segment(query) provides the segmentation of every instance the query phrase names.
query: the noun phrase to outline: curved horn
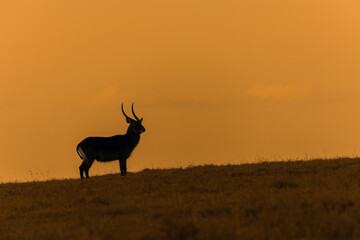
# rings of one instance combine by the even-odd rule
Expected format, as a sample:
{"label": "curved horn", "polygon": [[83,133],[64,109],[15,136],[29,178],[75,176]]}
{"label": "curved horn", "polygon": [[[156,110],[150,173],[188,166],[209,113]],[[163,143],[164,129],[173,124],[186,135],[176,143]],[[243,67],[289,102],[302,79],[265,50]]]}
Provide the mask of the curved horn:
{"label": "curved horn", "polygon": [[127,116],[124,111],[123,106],[123,102],[121,106],[122,112],[123,113],[125,117],[130,119],[131,118]]}
{"label": "curved horn", "polygon": [[133,108],[134,103],[132,103],[132,111],[133,115],[137,121],[141,121],[140,120],[136,115]]}

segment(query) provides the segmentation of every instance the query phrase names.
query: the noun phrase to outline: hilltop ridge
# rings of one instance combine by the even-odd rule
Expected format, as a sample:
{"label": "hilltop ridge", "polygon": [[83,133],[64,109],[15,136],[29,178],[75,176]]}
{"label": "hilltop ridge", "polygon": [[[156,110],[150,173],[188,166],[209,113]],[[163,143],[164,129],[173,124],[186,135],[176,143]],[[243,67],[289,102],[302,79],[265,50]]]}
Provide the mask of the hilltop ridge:
{"label": "hilltop ridge", "polygon": [[238,238],[251,239],[282,239],[305,238],[341,239],[360,238],[360,158],[340,158],[340,159],[285,162],[267,162],[252,164],[217,166],[198,166],[181,169],[146,170],[123,177],[118,174],[95,176],[89,179],[71,179],[37,182],[0,184],[0,222],[0,239],[170,239],[234,239]]}

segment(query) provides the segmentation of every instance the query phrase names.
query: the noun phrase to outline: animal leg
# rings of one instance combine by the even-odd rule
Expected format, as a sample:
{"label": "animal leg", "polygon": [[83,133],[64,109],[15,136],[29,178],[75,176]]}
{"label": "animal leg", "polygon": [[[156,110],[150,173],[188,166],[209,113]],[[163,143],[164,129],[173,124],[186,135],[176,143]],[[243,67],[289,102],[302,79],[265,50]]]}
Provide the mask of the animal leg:
{"label": "animal leg", "polygon": [[125,176],[126,174],[126,169],[127,171],[126,166],[126,160],[119,160],[121,175],[121,176]]}
{"label": "animal leg", "polygon": [[82,180],[83,178],[83,173],[85,169],[85,161],[83,161],[79,168],[80,172],[80,176]]}
{"label": "animal leg", "polygon": [[89,170],[92,165],[94,161],[94,159],[88,160],[87,158],[86,161],[83,162],[87,162],[85,164],[85,174],[86,178],[89,178]]}

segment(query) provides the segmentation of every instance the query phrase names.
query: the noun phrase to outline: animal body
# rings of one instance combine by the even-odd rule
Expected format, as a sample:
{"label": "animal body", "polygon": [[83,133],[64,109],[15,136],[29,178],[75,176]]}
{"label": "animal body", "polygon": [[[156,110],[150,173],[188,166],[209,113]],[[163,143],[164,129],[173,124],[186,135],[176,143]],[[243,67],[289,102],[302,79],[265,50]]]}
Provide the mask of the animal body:
{"label": "animal body", "polygon": [[80,142],[77,146],[77,152],[80,157],[83,161],[79,168],[81,180],[84,177],[82,173],[85,173],[86,178],[89,178],[89,170],[95,160],[102,162],[107,162],[117,160],[119,161],[121,175],[126,176],[126,162],[132,152],[139,142],[140,136],[145,130],[142,124],[143,118],[139,119],[136,115],[133,108],[134,104],[132,104],[132,112],[135,119],[129,117],[125,114],[122,103],[122,112],[126,118],[126,122],[130,124],[125,135],[117,135],[110,137],[89,137]]}

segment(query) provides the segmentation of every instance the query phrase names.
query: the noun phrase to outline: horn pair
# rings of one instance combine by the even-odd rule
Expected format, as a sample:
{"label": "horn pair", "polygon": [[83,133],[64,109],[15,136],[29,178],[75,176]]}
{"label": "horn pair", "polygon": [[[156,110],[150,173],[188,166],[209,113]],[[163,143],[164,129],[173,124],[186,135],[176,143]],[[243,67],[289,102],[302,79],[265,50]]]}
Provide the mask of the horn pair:
{"label": "horn pair", "polygon": [[[136,115],[133,108],[134,103],[132,103],[132,113],[136,120],[139,121],[141,120],[136,116]],[[124,111],[123,107],[123,103],[122,102],[121,109],[122,107],[122,112],[126,118],[130,118],[130,119],[132,118],[128,117]]]}

